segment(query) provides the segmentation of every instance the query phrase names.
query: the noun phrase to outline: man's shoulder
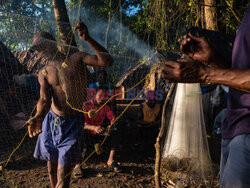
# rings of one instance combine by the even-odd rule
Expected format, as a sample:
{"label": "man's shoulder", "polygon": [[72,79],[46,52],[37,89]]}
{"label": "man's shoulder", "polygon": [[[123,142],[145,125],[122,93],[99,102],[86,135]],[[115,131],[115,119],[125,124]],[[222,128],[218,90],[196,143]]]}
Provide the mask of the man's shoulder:
{"label": "man's shoulder", "polygon": [[55,72],[56,71],[57,73],[57,69],[54,65],[50,64],[45,66],[41,69],[40,69],[39,73],[41,73],[45,72],[45,71],[49,73],[50,72]]}
{"label": "man's shoulder", "polygon": [[53,85],[53,83],[57,81],[58,80],[57,75],[57,68],[55,66],[51,65],[48,65],[44,67],[39,71],[38,75],[38,79],[40,79],[40,80],[45,78],[46,79]]}

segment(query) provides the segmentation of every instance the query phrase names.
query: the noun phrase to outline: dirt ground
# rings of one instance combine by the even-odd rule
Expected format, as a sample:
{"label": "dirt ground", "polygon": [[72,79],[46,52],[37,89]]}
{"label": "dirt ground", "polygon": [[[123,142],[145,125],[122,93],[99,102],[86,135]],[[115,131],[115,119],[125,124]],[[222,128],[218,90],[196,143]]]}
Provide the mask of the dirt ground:
{"label": "dirt ground", "polygon": [[[91,157],[87,163],[83,165],[84,178],[79,179],[72,178],[71,185],[72,188],[84,187],[89,188],[101,187],[105,188],[120,187],[154,187],[154,151],[150,150],[142,152],[143,151],[138,152],[130,148],[126,148],[119,152],[117,157],[124,172],[116,173],[105,165],[105,159],[108,156],[104,154],[100,156],[95,155]],[[27,156],[19,159],[20,160],[12,161],[8,164],[7,168],[2,171],[0,177],[0,187],[49,187],[49,179],[47,169],[46,162],[34,159],[31,154]]]}
{"label": "dirt ground", "polygon": [[[138,152],[132,148],[128,148],[125,150],[118,152],[118,157],[123,170],[121,173],[116,173],[105,165],[105,160],[108,156],[104,154],[100,156],[94,155],[81,167],[83,167],[84,177],[80,179],[72,178],[71,183],[72,188],[124,188],[149,188],[154,187],[154,152],[151,150]],[[49,179],[47,169],[46,162],[35,159],[30,155],[15,161],[11,161],[6,169],[0,173],[0,187],[37,187],[49,187]],[[174,188],[175,182],[174,174],[168,172],[162,175],[162,182],[164,187]],[[212,187],[219,187],[218,178],[215,177]],[[205,186],[194,186],[197,187],[207,187]],[[184,186],[187,187],[195,187],[193,186]]]}
{"label": "dirt ground", "polygon": [[[94,154],[83,166],[84,177],[80,179],[71,178],[71,188],[76,188],[80,187],[87,188],[129,188],[149,188],[154,187],[154,166],[155,150],[153,144],[146,144],[146,147],[142,147],[134,145],[134,141],[131,137],[127,137],[125,142],[119,151],[118,150],[116,160],[119,161],[123,171],[122,173],[116,173],[105,165],[108,157],[108,152],[101,155]],[[2,171],[0,170],[0,188],[11,187],[9,188],[16,187],[49,187],[49,180],[46,163],[45,161],[41,161],[33,158],[32,153],[34,150],[35,140],[27,139],[12,158],[7,167]],[[175,175],[168,172],[162,175],[162,179],[163,187],[174,187],[174,183],[176,179]],[[215,179],[212,187],[218,187],[218,169],[215,175]],[[210,152],[215,153],[220,153],[212,148],[219,143],[210,143]],[[0,165],[3,165],[9,155],[3,156],[2,154],[1,158],[5,159],[4,161],[0,161]],[[4,152],[8,155],[12,150]],[[197,186],[185,186],[188,187],[199,187]]]}

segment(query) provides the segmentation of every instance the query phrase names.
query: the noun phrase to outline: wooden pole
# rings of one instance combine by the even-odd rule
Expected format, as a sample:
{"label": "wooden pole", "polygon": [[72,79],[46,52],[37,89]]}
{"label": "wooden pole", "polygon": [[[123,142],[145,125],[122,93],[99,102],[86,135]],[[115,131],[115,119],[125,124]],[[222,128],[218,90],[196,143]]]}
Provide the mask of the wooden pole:
{"label": "wooden pole", "polygon": [[156,151],[155,168],[155,186],[156,188],[160,188],[161,186],[160,169],[161,162],[162,146],[163,142],[162,138],[168,126],[167,125],[167,116],[166,118],[167,113],[168,105],[174,90],[176,84],[174,83],[172,83],[169,90],[165,100],[164,103],[163,107],[162,116],[161,128],[157,138],[156,141],[155,147]]}
{"label": "wooden pole", "polygon": [[[54,13],[60,38],[64,46],[65,53],[66,53],[68,49],[67,45],[73,46],[77,47],[77,44],[75,40],[74,33],[70,33],[74,31],[72,31],[66,7],[65,2],[64,0],[52,0],[53,10],[54,8]],[[78,51],[78,49],[76,48],[70,48],[70,54],[74,54],[73,53]]]}

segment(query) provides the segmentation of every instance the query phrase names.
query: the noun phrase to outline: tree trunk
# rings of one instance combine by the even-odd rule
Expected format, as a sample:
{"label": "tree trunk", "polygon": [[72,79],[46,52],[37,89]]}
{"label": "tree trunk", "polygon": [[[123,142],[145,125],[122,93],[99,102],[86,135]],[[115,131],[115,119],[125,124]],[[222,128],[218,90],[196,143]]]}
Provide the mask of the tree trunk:
{"label": "tree trunk", "polygon": [[[200,10],[201,14],[200,15],[200,20],[202,29],[205,29],[206,28],[205,23],[205,18],[204,11],[204,7],[205,6],[201,5]],[[201,4],[202,4],[202,3],[201,2]]]}
{"label": "tree trunk", "polygon": [[204,11],[205,19],[206,29],[217,31],[218,31],[217,17],[217,13],[216,2],[215,0],[204,0]]}
{"label": "tree trunk", "polygon": [[[54,8],[54,12],[58,29],[60,36],[60,38],[63,44],[66,45],[77,46],[75,39],[73,33],[69,33],[71,32],[71,26],[69,21],[69,17],[68,16],[66,7],[65,2],[64,0],[52,0],[53,8]],[[72,34],[73,36],[71,36]],[[72,37],[72,39],[70,38]]]}

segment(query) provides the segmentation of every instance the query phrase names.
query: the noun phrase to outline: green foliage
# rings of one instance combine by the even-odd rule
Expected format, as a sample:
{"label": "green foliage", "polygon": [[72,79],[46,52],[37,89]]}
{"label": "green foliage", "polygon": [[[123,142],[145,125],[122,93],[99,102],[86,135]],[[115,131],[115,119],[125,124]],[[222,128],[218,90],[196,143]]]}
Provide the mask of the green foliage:
{"label": "green foliage", "polygon": [[16,0],[11,1],[7,1],[1,8],[0,13],[0,29],[1,33],[0,36],[0,40],[6,44],[9,48],[13,50],[20,49],[25,49],[30,46],[31,47],[33,34],[42,31],[49,31],[51,32],[55,29],[45,20],[51,19],[51,15],[52,7],[51,2],[46,0],[26,0],[22,1]]}
{"label": "green foliage", "polygon": [[232,6],[233,7],[229,7],[224,0],[220,2],[220,5],[217,10],[218,15],[219,29],[222,32],[229,34],[235,35],[235,33],[240,24],[240,23],[235,17],[232,12],[232,8],[233,10],[239,18],[241,20],[243,19],[245,12],[247,8],[248,0],[237,1],[227,0]]}
{"label": "green foliage", "polygon": [[[89,28],[89,32],[94,36],[96,40],[106,47],[111,54],[118,57],[126,57],[126,63],[119,59],[110,72],[113,82],[131,63],[136,63],[143,56],[131,48],[131,42],[143,41],[148,45],[155,49],[159,49],[175,51],[179,49],[179,40],[186,32],[186,28],[194,26],[202,27],[202,9],[204,5],[204,0],[67,0],[66,3],[72,27],[81,18]],[[59,39],[58,35],[51,1],[45,0],[14,0],[5,2],[1,8],[0,13],[0,40],[13,50],[20,49],[26,49],[32,45],[32,40],[33,34],[42,31],[48,31],[54,34]],[[248,0],[243,0],[239,1],[227,0],[232,6],[228,6],[225,0],[217,0],[217,10],[219,31],[233,35],[240,24],[232,13],[232,9],[240,19],[242,19],[248,4]],[[86,44],[76,36],[80,49],[88,50]],[[146,50],[142,53],[147,54]],[[128,57],[132,57],[130,61]]]}

